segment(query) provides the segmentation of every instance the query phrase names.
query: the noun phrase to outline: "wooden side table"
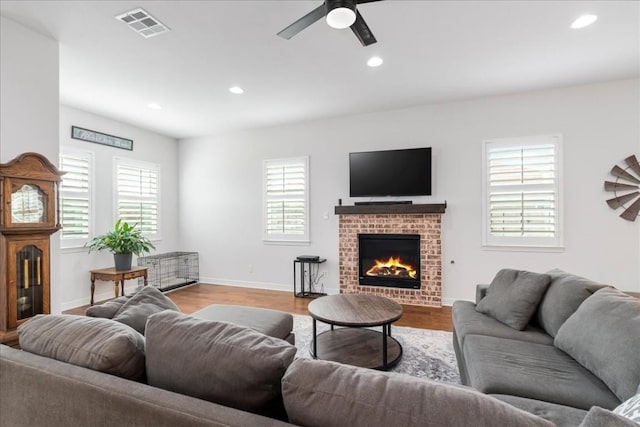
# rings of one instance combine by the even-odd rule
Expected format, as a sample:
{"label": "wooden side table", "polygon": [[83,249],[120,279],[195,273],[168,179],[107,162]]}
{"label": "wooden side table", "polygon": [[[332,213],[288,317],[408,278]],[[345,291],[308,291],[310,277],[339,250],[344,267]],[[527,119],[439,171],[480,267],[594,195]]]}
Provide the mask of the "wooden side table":
{"label": "wooden side table", "polygon": [[115,267],[93,270],[90,271],[91,275],[91,295],[90,306],[94,305],[95,280],[108,281],[113,281],[115,284],[115,297],[119,296],[118,284],[120,284],[121,293],[124,295],[124,281],[141,277],[144,277],[144,285],[147,286],[147,267],[137,267],[137,266],[127,270],[116,270]]}

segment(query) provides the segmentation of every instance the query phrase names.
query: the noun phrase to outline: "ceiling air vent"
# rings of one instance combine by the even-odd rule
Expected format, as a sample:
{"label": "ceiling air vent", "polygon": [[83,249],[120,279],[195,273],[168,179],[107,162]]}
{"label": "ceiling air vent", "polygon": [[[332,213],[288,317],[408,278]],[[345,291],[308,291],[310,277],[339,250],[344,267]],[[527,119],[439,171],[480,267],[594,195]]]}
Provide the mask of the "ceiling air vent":
{"label": "ceiling air vent", "polygon": [[152,16],[142,8],[138,8],[115,17],[126,24],[137,33],[146,38],[150,38],[168,31],[171,30],[168,27]]}

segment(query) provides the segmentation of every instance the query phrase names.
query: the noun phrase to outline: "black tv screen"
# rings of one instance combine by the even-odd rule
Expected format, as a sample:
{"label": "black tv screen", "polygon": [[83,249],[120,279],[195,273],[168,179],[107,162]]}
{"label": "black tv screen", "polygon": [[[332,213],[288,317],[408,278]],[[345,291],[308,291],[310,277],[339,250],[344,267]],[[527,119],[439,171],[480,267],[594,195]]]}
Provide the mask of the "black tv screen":
{"label": "black tv screen", "polygon": [[431,147],[425,148],[349,153],[350,197],[393,196],[416,196],[431,195]]}

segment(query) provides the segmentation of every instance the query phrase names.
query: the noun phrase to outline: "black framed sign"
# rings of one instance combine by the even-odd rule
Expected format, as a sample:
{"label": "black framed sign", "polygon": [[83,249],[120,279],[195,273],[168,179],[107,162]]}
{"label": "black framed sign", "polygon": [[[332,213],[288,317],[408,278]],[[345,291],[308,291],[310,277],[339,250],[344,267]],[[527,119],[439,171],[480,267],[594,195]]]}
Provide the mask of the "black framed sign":
{"label": "black framed sign", "polygon": [[133,151],[133,140],[128,139],[115,136],[99,132],[78,127],[72,125],[71,132],[71,138],[99,144]]}

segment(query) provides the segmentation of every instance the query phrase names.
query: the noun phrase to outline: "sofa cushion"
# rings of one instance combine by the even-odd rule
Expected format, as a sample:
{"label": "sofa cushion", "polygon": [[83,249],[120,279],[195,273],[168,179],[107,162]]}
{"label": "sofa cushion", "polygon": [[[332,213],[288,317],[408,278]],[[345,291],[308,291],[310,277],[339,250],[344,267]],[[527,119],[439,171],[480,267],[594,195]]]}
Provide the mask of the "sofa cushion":
{"label": "sofa cushion", "polygon": [[70,315],[38,315],[18,327],[19,342],[22,350],[61,361],[133,380],[141,379],[145,372],[144,338],[129,326],[107,319]]}
{"label": "sofa cushion", "polygon": [[152,286],[145,286],[125,302],[112,318],[114,320],[123,323],[132,327],[144,335],[147,318],[151,315],[166,310],[180,311],[176,305],[159,290]]}
{"label": "sofa cushion", "polygon": [[550,275],[507,269],[503,269],[498,272],[487,290],[487,295],[477,304],[476,309],[480,312],[486,314],[500,321],[517,330],[523,330],[527,325],[534,314],[541,299],[549,284]]}
{"label": "sofa cushion", "polygon": [[463,347],[465,337],[469,335],[485,335],[519,340],[549,345],[553,345],[553,338],[540,329],[529,325],[522,331],[518,331],[495,319],[477,311],[474,303],[467,301],[455,301],[452,308],[452,315],[453,323],[458,339],[458,343],[461,349]]}
{"label": "sofa cushion", "polygon": [[593,407],[587,414],[579,427],[636,427],[639,425],[624,417],[620,416],[612,412],[599,407]]}
{"label": "sofa cushion", "polygon": [[98,305],[93,305],[86,309],[85,315],[91,317],[96,317],[112,319],[121,307],[129,300],[130,296],[121,296]]}
{"label": "sofa cushion", "polygon": [[412,426],[473,426],[477,427],[512,426],[553,426],[550,422],[517,409],[468,388],[414,378],[409,376],[382,372],[325,361],[300,358],[293,362],[282,380],[282,387],[285,406],[291,422],[297,425],[331,427]]}
{"label": "sofa cushion", "polygon": [[553,346],[500,338],[476,335],[466,337],[463,351],[470,383],[475,389],[488,394],[503,394],[530,398],[587,410],[595,405],[610,409],[615,408],[620,402],[604,383],[565,353]]}
{"label": "sofa cushion", "polygon": [[587,414],[586,410],[579,409],[568,406],[556,404],[538,400],[508,395],[490,395],[493,397],[504,402],[552,422],[558,427],[577,427]]}
{"label": "sofa cushion", "polygon": [[558,269],[554,269],[546,273],[551,276],[551,282],[538,307],[537,318],[538,323],[550,336],[555,337],[562,324],[578,309],[579,305],[596,291],[606,285],[595,282],[585,278],[568,273]]}
{"label": "sofa cushion", "polygon": [[280,311],[261,308],[231,305],[213,304],[191,314],[194,317],[205,320],[224,321],[253,329],[263,334],[277,338],[285,339],[290,335],[293,328],[293,315]]}
{"label": "sofa cushion", "polygon": [[640,382],[640,299],[629,296],[614,288],[602,288],[584,301],[573,315],[561,326],[555,339],[555,345],[570,355],[599,378],[623,401],[634,395]]}
{"label": "sofa cushion", "polygon": [[147,356],[147,378],[150,385],[251,412],[260,412],[281,395],[280,381],[296,352],[296,347],[282,340],[264,335],[248,328],[224,322],[202,320],[173,311],[165,311],[151,316],[148,321],[146,334]]}

